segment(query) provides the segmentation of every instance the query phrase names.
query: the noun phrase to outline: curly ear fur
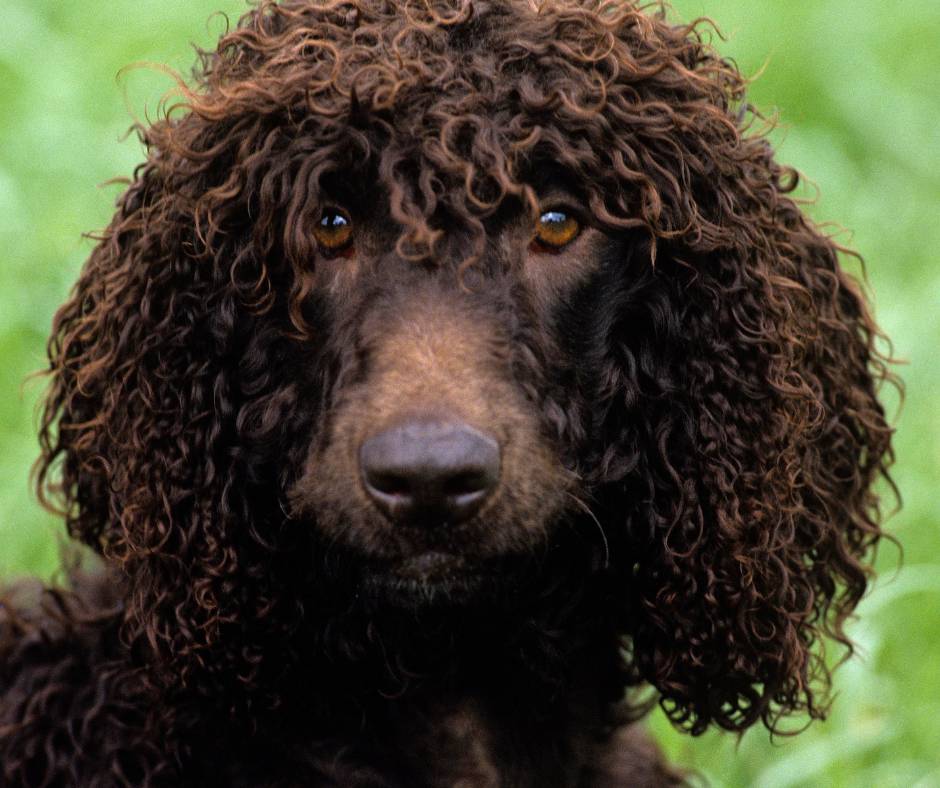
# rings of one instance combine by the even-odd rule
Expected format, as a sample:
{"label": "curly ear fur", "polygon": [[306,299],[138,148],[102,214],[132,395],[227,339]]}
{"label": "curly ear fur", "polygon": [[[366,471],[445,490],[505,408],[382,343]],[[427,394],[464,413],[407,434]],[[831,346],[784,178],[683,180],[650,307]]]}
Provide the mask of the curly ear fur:
{"label": "curly ear fur", "polygon": [[[546,13],[506,23],[509,11],[498,3],[411,5],[408,16],[368,0],[342,6],[261,2],[204,60],[182,112],[140,131],[149,152],[55,321],[49,351],[52,382],[41,423],[40,494],[61,499],[70,532],[122,568],[128,589],[124,638],[156,656],[166,685],[206,685],[227,702],[233,689],[270,688],[309,605],[309,536],[283,515],[279,501],[320,403],[302,396],[289,369],[292,337],[310,336],[315,318],[293,273],[312,253],[309,226],[321,178],[363,159],[376,166],[411,245],[434,244],[429,218],[444,204],[454,219],[482,233],[482,220],[506,195],[532,195],[518,174],[543,161],[557,162],[579,183],[597,225],[613,234],[641,234],[647,257],[623,267],[638,278],[612,296],[592,414],[603,449],[585,476],[596,482],[624,600],[624,630],[639,675],[659,689],[671,719],[697,734],[711,723],[737,730],[797,709],[821,717],[828,674],[820,646],[823,635],[849,645],[842,626],[866,588],[866,556],[879,539],[877,500],[869,488],[890,461],[890,430],[874,394],[879,381],[891,377],[874,344],[879,335],[856,286],[839,268],[837,246],[811,225],[790,197],[797,174],[776,164],[764,139],[745,136],[744,79],[704,43],[695,27],[675,27],[628,7],[546,4]],[[518,114],[473,125],[433,80],[470,33],[512,57],[478,64],[488,106],[513,106]],[[415,180],[390,141],[392,112],[436,103],[440,129],[425,128],[414,171],[438,174]],[[400,71],[371,68],[362,54],[371,34],[374,46],[404,53]],[[326,395],[327,372],[311,389]]]}
{"label": "curly ear fur", "polygon": [[[299,600],[282,586],[293,577],[277,563],[295,548],[277,499],[264,484],[290,469],[290,437],[305,433],[309,410],[297,402],[296,385],[281,369],[290,325],[263,319],[277,304],[286,315],[285,292],[250,249],[241,248],[214,223],[248,223],[244,201],[213,193],[227,173],[225,152],[225,124],[204,124],[191,116],[179,122],[165,121],[142,133],[152,156],[120,201],[117,213],[87,262],[70,300],[56,314],[49,350],[53,380],[45,406],[40,437],[44,452],[37,475],[41,495],[64,497],[68,531],[122,569],[128,592],[124,637],[155,655],[168,683],[184,687],[199,682],[253,686],[262,648],[277,646],[279,632],[298,616]],[[278,230],[256,220],[256,237]],[[61,481],[53,481],[53,465],[61,457]]]}
{"label": "curly ear fur", "polygon": [[[632,651],[640,674],[660,690],[662,706],[673,722],[697,735],[711,724],[740,731],[760,719],[774,731],[781,715],[796,711],[823,718],[830,679],[823,639],[832,638],[852,651],[843,626],[866,588],[868,555],[881,536],[879,502],[870,486],[891,462],[890,429],[875,393],[881,381],[895,382],[874,342],[881,338],[857,286],[838,265],[839,247],[811,224],[788,195],[797,185],[797,173],[775,164],[764,141],[731,135],[723,146],[710,142],[708,168],[699,171],[692,157],[662,165],[668,171],[688,172],[697,212],[722,238],[704,242],[690,216],[672,220],[693,227],[661,243],[656,270],[639,302],[625,303],[610,339],[602,433],[619,437],[605,453],[601,469],[605,482],[616,480],[606,508],[628,516],[623,570],[631,622]],[[661,193],[665,210],[680,210],[684,194]]]}

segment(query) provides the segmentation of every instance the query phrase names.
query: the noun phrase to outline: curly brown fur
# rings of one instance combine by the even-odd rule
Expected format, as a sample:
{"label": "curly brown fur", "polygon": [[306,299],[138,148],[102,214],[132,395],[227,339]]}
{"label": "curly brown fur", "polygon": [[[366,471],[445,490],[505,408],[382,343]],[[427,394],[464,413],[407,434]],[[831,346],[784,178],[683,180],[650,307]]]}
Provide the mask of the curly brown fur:
{"label": "curly brown fur", "polygon": [[[9,595],[0,615],[0,773],[8,785],[569,785],[672,784],[680,780],[629,724],[644,710],[632,689],[651,684],[672,721],[696,735],[712,724],[738,732],[759,721],[775,730],[786,713],[823,717],[829,685],[824,639],[852,648],[843,627],[865,589],[881,516],[872,484],[890,463],[890,434],[875,389],[892,378],[859,288],[839,267],[839,247],[812,225],[791,196],[799,180],[750,129],[744,79],[703,40],[702,31],[620,3],[420,0],[263,1],[222,38],[162,120],[138,130],[148,151],[54,323],[37,480],[42,497],[61,506],[70,534],[101,555],[104,568],[69,591]],[[364,439],[414,413],[451,416],[493,435],[501,450],[500,485],[477,515],[453,528],[398,528],[373,507],[359,479],[357,452]],[[560,205],[581,220],[582,234],[557,252],[531,241],[540,213]],[[335,205],[353,217],[355,244],[333,256],[316,242],[318,221]]]}

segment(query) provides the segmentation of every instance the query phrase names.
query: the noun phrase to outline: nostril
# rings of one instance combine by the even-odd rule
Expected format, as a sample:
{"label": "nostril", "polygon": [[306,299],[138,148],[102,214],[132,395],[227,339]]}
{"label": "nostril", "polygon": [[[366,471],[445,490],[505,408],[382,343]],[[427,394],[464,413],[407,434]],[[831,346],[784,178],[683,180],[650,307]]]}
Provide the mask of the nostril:
{"label": "nostril", "polygon": [[411,492],[411,484],[407,477],[398,474],[385,472],[367,472],[365,474],[367,483],[373,488],[382,493],[393,496],[408,496]]}
{"label": "nostril", "polygon": [[393,521],[411,524],[438,524],[459,522],[471,518],[498,485],[500,466],[499,445],[494,438],[464,423],[441,420],[415,419],[401,423],[366,440],[360,448],[360,463],[364,489],[377,508]]}
{"label": "nostril", "polygon": [[452,477],[445,480],[443,486],[443,494],[456,497],[484,492],[490,485],[490,481],[485,471],[479,470],[459,472]]}

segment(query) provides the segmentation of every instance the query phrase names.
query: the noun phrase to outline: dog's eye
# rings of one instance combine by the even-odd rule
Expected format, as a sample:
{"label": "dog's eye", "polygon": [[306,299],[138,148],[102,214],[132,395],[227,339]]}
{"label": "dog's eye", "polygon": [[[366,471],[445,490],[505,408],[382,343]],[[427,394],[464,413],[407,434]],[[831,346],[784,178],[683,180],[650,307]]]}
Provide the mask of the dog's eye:
{"label": "dog's eye", "polygon": [[352,250],[353,230],[352,220],[346,212],[337,208],[329,208],[324,210],[314,229],[314,235],[321,249],[331,256],[346,253]]}
{"label": "dog's eye", "polygon": [[537,222],[533,242],[536,251],[558,251],[573,241],[579,234],[581,230],[581,224],[573,214],[563,209],[552,209],[542,213]]}

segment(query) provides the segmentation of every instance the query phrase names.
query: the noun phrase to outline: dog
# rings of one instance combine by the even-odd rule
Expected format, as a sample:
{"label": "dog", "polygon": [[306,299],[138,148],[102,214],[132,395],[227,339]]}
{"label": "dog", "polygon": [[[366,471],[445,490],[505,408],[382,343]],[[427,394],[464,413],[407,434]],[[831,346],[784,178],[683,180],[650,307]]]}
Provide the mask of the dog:
{"label": "dog", "polygon": [[865,590],[882,517],[872,483],[889,472],[891,431],[875,391],[893,377],[859,286],[839,265],[840,248],[807,218],[792,195],[800,179],[749,126],[745,79],[704,40],[700,26],[682,26],[632,4],[597,0],[261,0],[201,60],[194,81],[160,120],[137,128],[147,152],[53,324],[36,481],[42,499],[62,512],[69,534],[97,555],[100,566],[74,570],[68,588],[10,587],[0,614],[0,773],[6,786],[663,786],[685,782],[635,724],[656,701],[688,733],[777,725],[787,713],[823,718],[831,679],[819,645],[828,639],[852,650],[843,625]]}

